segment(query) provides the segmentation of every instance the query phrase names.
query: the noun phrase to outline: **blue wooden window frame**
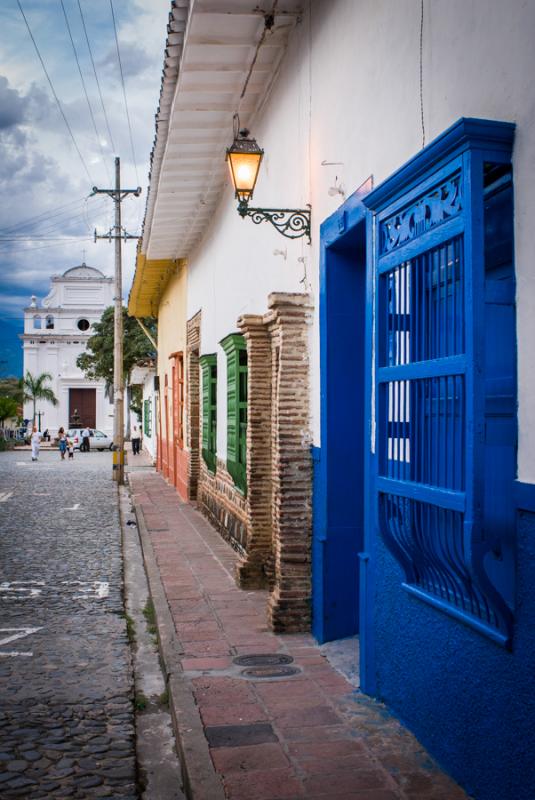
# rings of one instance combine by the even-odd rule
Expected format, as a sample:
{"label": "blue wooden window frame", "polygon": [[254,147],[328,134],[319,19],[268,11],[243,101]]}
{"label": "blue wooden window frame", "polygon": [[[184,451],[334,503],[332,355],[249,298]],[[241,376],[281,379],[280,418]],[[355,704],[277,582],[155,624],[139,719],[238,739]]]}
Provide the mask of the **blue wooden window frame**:
{"label": "blue wooden window frame", "polygon": [[[497,471],[487,466],[490,450],[486,436],[490,407],[497,400],[489,383],[506,383],[508,424],[501,430],[509,453],[516,452],[516,420],[509,409],[516,403],[514,300],[509,298],[508,334],[513,344],[508,349],[510,362],[497,378],[491,371],[485,338],[490,319],[487,308],[493,293],[511,294],[511,280],[500,282],[485,280],[485,175],[500,165],[510,165],[514,133],[514,124],[463,118],[365,198],[364,203],[374,213],[370,220],[372,246],[369,253],[375,273],[375,436],[374,483],[380,533],[405,572],[404,588],[411,594],[458,619],[505,646],[511,646],[513,621],[514,558],[510,557],[513,521],[505,504],[512,503],[512,475],[505,476],[511,483],[511,492]],[[493,491],[503,495],[499,511],[489,496]],[[495,516],[501,514],[508,523],[497,526]]]}

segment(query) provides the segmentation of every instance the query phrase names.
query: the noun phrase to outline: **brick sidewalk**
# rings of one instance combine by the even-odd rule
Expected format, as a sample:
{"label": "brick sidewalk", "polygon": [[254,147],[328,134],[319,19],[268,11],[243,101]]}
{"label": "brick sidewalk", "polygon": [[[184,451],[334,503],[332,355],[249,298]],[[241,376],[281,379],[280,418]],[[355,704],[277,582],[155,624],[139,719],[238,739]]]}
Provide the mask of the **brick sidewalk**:
{"label": "brick sidewalk", "polygon": [[[153,595],[157,587],[164,601],[159,617],[169,613],[181,689],[190,689],[195,699],[194,712],[181,726],[186,735],[198,723],[213,765],[230,800],[279,800],[297,798],[333,798],[337,800],[462,800],[467,795],[440,770],[421,746],[382,705],[361,694],[329,662],[311,635],[273,635],[266,625],[267,592],[238,590],[232,574],[238,556],[192,505],[181,503],[175,491],[155,471],[130,472],[129,479],[140,525]],[[245,679],[232,659],[238,655],[279,653],[291,656],[300,673],[293,677],[270,679]],[[197,800],[215,800],[215,791],[197,788],[195,765],[186,763],[191,796]],[[175,708],[179,739],[181,707]],[[163,625],[160,638],[170,638]]]}

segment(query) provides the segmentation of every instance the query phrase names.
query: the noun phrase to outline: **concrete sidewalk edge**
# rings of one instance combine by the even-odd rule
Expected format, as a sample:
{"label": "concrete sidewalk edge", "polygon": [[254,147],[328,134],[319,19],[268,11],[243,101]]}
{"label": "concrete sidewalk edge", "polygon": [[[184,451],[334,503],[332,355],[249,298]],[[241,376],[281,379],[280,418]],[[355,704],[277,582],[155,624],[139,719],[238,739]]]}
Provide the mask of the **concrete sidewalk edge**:
{"label": "concrete sidewalk edge", "polygon": [[175,631],[149,534],[141,508],[133,503],[138,525],[150,591],[154,606],[158,630],[159,648],[166,675],[170,706],[174,726],[176,742],[183,773],[184,790],[189,800],[225,800],[225,795],[221,781],[213,766],[199,711],[189,684],[183,673],[179,657],[182,649]]}

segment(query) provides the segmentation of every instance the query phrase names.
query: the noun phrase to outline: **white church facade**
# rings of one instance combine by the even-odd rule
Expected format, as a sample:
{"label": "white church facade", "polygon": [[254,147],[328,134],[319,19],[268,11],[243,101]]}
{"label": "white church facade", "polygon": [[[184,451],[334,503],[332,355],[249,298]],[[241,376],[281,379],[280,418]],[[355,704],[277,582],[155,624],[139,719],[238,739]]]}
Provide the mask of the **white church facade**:
{"label": "white church facade", "polygon": [[[88,380],[76,364],[77,358],[85,349],[86,343],[92,334],[91,325],[99,321],[105,309],[113,304],[114,287],[113,278],[107,277],[99,270],[82,263],[51,279],[51,290],[39,307],[36,296],[32,296],[30,306],[24,309],[23,358],[24,374],[30,373],[35,376],[48,372],[52,377],[51,387],[58,401],[57,407],[43,400],[37,401],[36,413],[40,413],[40,428],[54,435],[59,428],[87,426],[111,435],[113,428],[113,407],[106,393],[105,382]],[[33,406],[31,401],[24,404],[24,417],[31,421]]]}

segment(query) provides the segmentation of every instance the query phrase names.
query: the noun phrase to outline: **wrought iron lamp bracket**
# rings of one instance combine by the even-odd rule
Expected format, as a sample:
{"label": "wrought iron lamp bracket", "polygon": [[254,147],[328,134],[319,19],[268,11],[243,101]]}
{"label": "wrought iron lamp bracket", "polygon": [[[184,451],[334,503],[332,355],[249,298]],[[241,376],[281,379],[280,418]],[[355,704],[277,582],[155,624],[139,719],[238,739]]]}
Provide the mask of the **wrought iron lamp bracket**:
{"label": "wrought iron lamp bracket", "polygon": [[307,236],[309,245],[311,242],[311,209],[309,205],[306,209],[280,209],[258,208],[249,208],[247,201],[240,201],[238,208],[238,212],[242,218],[250,217],[255,224],[259,224],[264,221],[269,221],[285,238],[295,239]]}

